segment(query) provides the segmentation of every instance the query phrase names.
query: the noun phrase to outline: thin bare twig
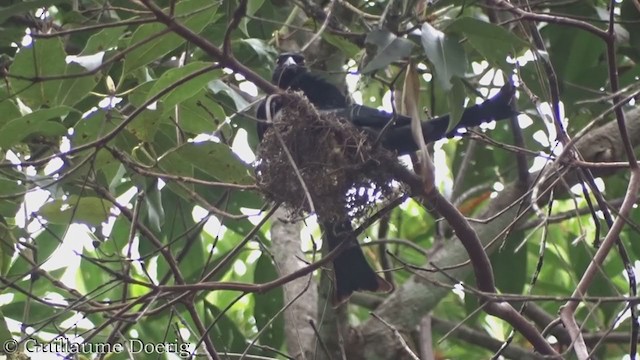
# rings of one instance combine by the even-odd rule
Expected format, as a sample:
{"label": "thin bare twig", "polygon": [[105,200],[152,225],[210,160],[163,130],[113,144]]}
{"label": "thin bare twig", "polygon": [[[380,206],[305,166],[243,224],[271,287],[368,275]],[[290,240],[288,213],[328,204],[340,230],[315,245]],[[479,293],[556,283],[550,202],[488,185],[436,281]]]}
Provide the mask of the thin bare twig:
{"label": "thin bare twig", "polygon": [[372,316],[382,323],[391,330],[400,343],[402,347],[409,356],[414,360],[420,360],[420,358],[413,352],[396,327],[391,324],[383,319],[373,312],[370,312],[371,317]]}

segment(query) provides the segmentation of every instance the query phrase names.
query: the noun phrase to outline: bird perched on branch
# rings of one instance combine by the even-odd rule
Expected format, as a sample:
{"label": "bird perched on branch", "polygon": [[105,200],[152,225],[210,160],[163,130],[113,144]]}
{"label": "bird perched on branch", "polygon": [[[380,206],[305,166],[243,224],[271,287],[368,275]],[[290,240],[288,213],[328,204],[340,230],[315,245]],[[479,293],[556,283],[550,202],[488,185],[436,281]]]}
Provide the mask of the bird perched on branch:
{"label": "bird perched on branch", "polygon": [[[337,87],[309,71],[305,64],[305,59],[302,54],[294,53],[284,53],[278,56],[272,79],[273,83],[282,89],[288,89],[296,91],[302,91],[312,104],[319,110],[335,112],[339,116],[346,118],[358,127],[376,134],[393,121],[385,131],[381,140],[384,147],[401,155],[416,151],[417,147],[411,135],[411,118],[397,114],[393,114],[373,108],[361,105],[353,104]],[[500,90],[498,94],[480,104],[466,108],[459,122],[448,132],[450,116],[446,115],[421,122],[426,144],[432,142],[458,134],[459,130],[472,127],[495,120],[505,119],[516,114],[511,106],[511,102],[515,89],[511,83],[507,83]],[[267,118],[264,105],[258,108],[257,117],[262,119]],[[258,134],[260,138],[268,126],[266,123],[258,123]]]}
{"label": "bird perched on branch", "polygon": [[[354,104],[334,85],[311,73],[305,65],[304,55],[295,53],[283,53],[278,58],[271,81],[283,90],[302,91],[309,101],[318,110],[332,113],[347,120],[357,127],[377,136],[386,127],[380,142],[384,147],[395,152],[399,155],[418,150],[411,133],[411,119],[405,116],[392,114],[366,106]],[[358,243],[349,219],[322,219],[319,213],[319,221],[324,231],[324,236],[331,250],[346,241],[345,249],[333,260],[334,282],[333,303],[337,305],[347,300],[354,291],[389,292],[393,290],[393,285],[377,275],[368,263]],[[497,95],[480,104],[466,108],[459,123],[448,132],[449,116],[447,115],[422,122],[422,128],[426,143],[457,134],[460,129],[479,125],[483,123],[512,116],[514,112],[510,104],[514,91],[512,84],[506,84]],[[281,105],[277,102],[262,101],[257,110],[257,118],[264,120],[268,118],[267,110],[273,115]],[[258,137],[262,139],[269,126],[266,122],[258,122]],[[272,109],[266,108],[269,103]]]}

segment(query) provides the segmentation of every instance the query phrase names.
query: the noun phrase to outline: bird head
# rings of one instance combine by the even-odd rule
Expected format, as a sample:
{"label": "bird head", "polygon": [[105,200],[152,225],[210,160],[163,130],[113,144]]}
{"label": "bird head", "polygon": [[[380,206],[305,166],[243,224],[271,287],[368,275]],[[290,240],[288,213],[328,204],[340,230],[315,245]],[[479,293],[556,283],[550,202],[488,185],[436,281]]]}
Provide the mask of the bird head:
{"label": "bird head", "polygon": [[305,60],[304,55],[297,53],[281,53],[276,60],[276,66],[273,73],[272,80],[273,83],[282,89],[288,89],[292,83],[299,75],[307,72],[308,70],[305,65]]}

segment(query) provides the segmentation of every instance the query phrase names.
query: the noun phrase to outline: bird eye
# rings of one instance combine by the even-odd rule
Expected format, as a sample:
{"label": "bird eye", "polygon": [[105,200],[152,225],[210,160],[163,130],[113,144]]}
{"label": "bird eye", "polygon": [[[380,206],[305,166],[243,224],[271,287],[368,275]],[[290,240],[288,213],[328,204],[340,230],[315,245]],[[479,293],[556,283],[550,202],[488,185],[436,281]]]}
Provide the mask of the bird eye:
{"label": "bird eye", "polygon": [[305,61],[304,56],[297,54],[299,55],[296,55],[292,56],[294,61],[299,65],[303,65]]}

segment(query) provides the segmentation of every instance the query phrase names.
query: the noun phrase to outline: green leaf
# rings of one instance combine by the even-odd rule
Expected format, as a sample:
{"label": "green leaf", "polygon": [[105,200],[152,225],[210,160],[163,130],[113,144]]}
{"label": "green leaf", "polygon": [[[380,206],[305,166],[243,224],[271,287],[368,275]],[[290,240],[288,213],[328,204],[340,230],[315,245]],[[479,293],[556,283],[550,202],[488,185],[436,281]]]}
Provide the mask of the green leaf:
{"label": "green leaf", "polygon": [[57,200],[44,204],[40,209],[39,214],[43,216],[47,221],[56,224],[84,223],[93,226],[97,226],[108,219],[111,204],[104,200],[96,197],[79,197],[74,195],[65,200]]}
{"label": "green leaf", "polygon": [[[168,121],[167,115],[164,115],[164,111],[165,107],[163,102],[156,104],[155,108],[146,107],[132,122],[127,125],[127,129],[138,139],[145,142],[152,142],[160,125],[164,121]],[[130,94],[128,98],[131,104],[137,107],[141,107],[149,97],[149,91],[155,86],[155,82],[151,81],[142,84],[136,87]]]}
{"label": "green leaf", "polygon": [[413,42],[404,38],[400,38],[387,30],[378,29],[369,33],[365,41],[365,43],[376,45],[377,49],[375,56],[370,60],[362,70],[362,73],[369,73],[387,66],[393,62],[409,56],[414,46]]}
{"label": "green leaf", "polygon": [[453,129],[460,122],[462,115],[464,111],[464,103],[466,96],[462,80],[458,78],[451,79],[453,86],[447,94],[448,106],[450,116],[448,126],[447,133]]}
{"label": "green leaf", "polygon": [[111,280],[111,275],[107,272],[102,270],[89,260],[86,258],[81,258],[76,279],[78,280],[76,286],[79,291],[87,292],[94,291],[102,287]]}
{"label": "green leaf", "polygon": [[[5,344],[9,341],[13,339],[10,331],[9,331],[7,323],[2,311],[0,311],[0,343]],[[0,353],[3,353],[2,349],[1,351],[0,349]]]}
{"label": "green leaf", "polygon": [[[203,229],[203,225],[196,224],[191,214],[193,203],[185,200],[176,195],[173,191],[162,190],[162,206],[165,212],[164,216],[165,220],[162,226],[162,234],[167,234],[167,236],[174,236],[168,241],[175,241],[175,249],[180,249],[176,253],[176,257],[181,254],[180,270],[186,282],[196,282],[200,281],[207,264],[214,262],[219,258],[220,254],[210,257],[209,251],[205,249],[206,244],[202,239]],[[163,275],[172,271],[165,265],[158,264],[158,274]]]}
{"label": "green leaf", "polygon": [[[173,151],[160,158],[157,164],[157,168],[159,168],[161,172],[179,176],[192,177],[194,176],[194,168],[189,162],[185,162],[182,156],[177,151]],[[169,181],[167,186],[176,194],[189,201],[192,201],[192,197],[184,188],[194,191],[194,185],[189,183],[177,184],[173,181]]]}
{"label": "green leaf", "polygon": [[640,9],[638,9],[636,0],[623,0],[620,10],[621,19],[625,21],[621,25],[629,32],[630,40],[629,38],[630,45],[636,49],[636,50],[640,48]]}
{"label": "green leaf", "polygon": [[[606,262],[602,267],[602,271],[598,271],[593,279],[588,291],[588,295],[593,296],[614,296],[619,292],[610,279],[614,279],[614,275],[619,274],[618,269],[613,270],[612,265],[621,268],[620,264],[615,264],[615,262]],[[579,242],[568,251],[569,256],[576,278],[581,278],[592,260],[594,251],[589,251],[588,246],[586,242]],[[604,303],[599,306],[605,317],[605,321],[610,321],[618,309],[619,304],[613,303]]]}
{"label": "green leaf", "polygon": [[[263,294],[255,294],[254,317],[256,321],[256,325],[259,330],[265,329],[260,338],[260,342],[277,349],[281,347],[284,340],[284,319],[283,314],[278,314],[284,306],[284,297],[282,287],[277,287]],[[279,276],[270,258],[262,254],[258,260],[255,268],[254,279],[255,283],[264,283],[275,279]]]}
{"label": "green leaf", "polygon": [[341,36],[324,31],[322,34],[322,38],[327,42],[335,47],[346,55],[350,58],[355,58],[358,53],[362,50],[356,45],[352,42],[345,38]]}
{"label": "green leaf", "polygon": [[65,73],[66,64],[65,59],[66,55],[60,38],[54,38],[50,39],[37,39],[28,47],[21,48],[9,70],[10,76],[9,81],[13,91],[24,103],[33,109],[36,109],[42,106],[52,106],[56,104],[55,100],[58,94],[60,87],[60,80],[44,81],[40,81],[34,82],[35,78],[39,78],[49,76],[59,76]]}
{"label": "green leaf", "polygon": [[187,132],[192,134],[213,133],[225,120],[226,115],[223,108],[216,102],[206,95],[206,91],[201,91],[201,93],[193,97],[182,102],[178,105],[180,117],[179,124],[182,129]]}
{"label": "green leaf", "polygon": [[[14,94],[18,97],[27,105],[34,110],[44,106],[52,107],[56,105],[65,105],[72,106],[86,97],[96,84],[96,79],[92,76],[78,76],[78,74],[85,72],[84,68],[74,63],[67,64],[65,60],[66,56],[60,37],[50,39],[35,39],[30,46],[21,48],[9,70],[10,76],[9,81]],[[46,79],[46,77],[58,77],[61,79]]]}
{"label": "green leaf", "polygon": [[189,143],[179,147],[176,151],[185,163],[191,164],[196,168],[216,179],[220,181],[238,184],[251,184],[255,182],[253,178],[250,174],[250,169],[227,145],[214,142],[202,142],[200,143]]}
{"label": "green leaf", "polygon": [[238,328],[234,322],[225,314],[222,314],[220,310],[215,305],[205,302],[206,316],[206,324],[214,324],[209,331],[208,335],[213,343],[218,345],[218,347],[228,352],[234,352],[243,353],[247,344],[247,339]]}
{"label": "green leaf", "polygon": [[[246,15],[251,16],[255,14],[258,9],[264,4],[264,0],[248,0],[247,3]],[[243,16],[238,27],[248,38],[250,35],[247,26],[251,20],[248,16]]]}
{"label": "green leaf", "polygon": [[[21,301],[15,301],[3,306],[3,312],[6,314],[7,318],[20,319],[25,317],[37,319],[43,319],[52,317],[58,314],[59,310],[54,307],[46,305],[36,301],[30,300],[23,300]],[[44,331],[54,331],[54,329],[44,329]]]}
{"label": "green leaf", "polygon": [[71,143],[73,147],[76,147],[94,141],[103,136],[113,129],[116,125],[111,117],[106,115],[108,112],[102,109],[97,109],[97,110],[89,114],[85,117],[79,120],[73,127],[74,131],[71,137]]}
{"label": "green leaf", "polygon": [[[177,104],[197,94],[201,89],[206,87],[207,83],[221,76],[221,71],[210,71],[204,74],[201,74],[184,83],[174,88],[168,93],[164,95],[161,99],[164,103],[166,111],[170,111]],[[194,73],[208,67],[212,67],[212,63],[202,62],[194,62],[188,64],[183,67],[172,69],[166,72],[155,82],[148,95],[147,100],[170,87],[178,81],[190,76]]]}
{"label": "green leaf", "polygon": [[[130,45],[141,44],[128,54],[125,61],[124,74],[127,74],[165,55],[185,43],[187,41],[178,35],[171,32],[158,37],[158,34],[167,28],[164,24],[155,23],[143,25],[137,28],[131,38]],[[211,20],[216,12],[218,4],[199,0],[184,0],[177,3],[175,9],[176,20],[191,30],[196,33],[200,33]],[[147,41],[150,37],[155,37],[154,39]],[[169,12],[166,8],[164,11]]]}
{"label": "green leaf", "polygon": [[145,142],[152,142],[162,121],[168,121],[167,116],[169,115],[162,115],[163,106],[159,109],[154,110],[146,109],[139,114],[132,122],[127,125],[126,129],[139,140]]}
{"label": "green leaf", "polygon": [[165,216],[164,210],[162,204],[162,193],[157,187],[157,181],[154,179],[153,183],[146,187],[146,195],[144,198],[145,208],[147,215],[148,221],[152,226],[154,231],[161,232],[161,227],[164,222]]}
{"label": "green leaf", "polygon": [[15,102],[10,99],[8,94],[4,90],[6,89],[0,89],[0,96],[3,100],[0,103],[0,114],[2,114],[2,117],[0,117],[0,128],[10,120],[17,118],[21,116],[19,109]]}
{"label": "green leaf", "polygon": [[14,217],[21,204],[24,199],[24,195],[26,188],[23,182],[19,184],[18,179],[22,180],[23,178],[19,176],[8,178],[0,175],[0,196],[2,199],[0,202],[0,216],[10,217]]}
{"label": "green leaf", "polygon": [[17,242],[11,230],[4,217],[0,216],[0,275],[5,276],[7,273],[11,264],[12,258],[15,252],[15,245]]}
{"label": "green leaf", "polygon": [[56,99],[56,104],[72,106],[79,102],[80,100],[84,99],[95,86],[99,78],[99,75],[73,76],[74,75],[85,73],[87,70],[82,66],[74,62],[70,62],[65,69],[65,75],[70,76],[70,78],[62,80],[60,84]]}
{"label": "green leaf", "polygon": [[[33,253],[33,261],[39,264],[46,262],[57,248],[61,245],[63,239],[68,228],[67,224],[63,225],[47,224],[43,231],[34,238],[33,241],[32,248],[36,250]],[[33,268],[32,264],[30,263],[21,256],[19,256],[12,266],[7,277],[22,277],[30,273]]]}
{"label": "green leaf", "polygon": [[60,118],[65,116],[74,109],[64,106],[59,106],[52,108],[38,110],[19,118],[10,121],[0,128],[0,147],[7,148],[16,144],[28,136],[33,134],[52,135],[62,135],[66,134],[67,130],[61,123]]}
{"label": "green leaf", "polygon": [[527,281],[527,242],[517,252],[515,251],[525,237],[524,231],[514,231],[507,239],[504,246],[498,251],[491,255],[491,261],[495,278],[496,285],[501,292],[516,294],[521,294]]}
{"label": "green leaf", "polygon": [[[250,38],[246,39],[240,39],[238,42],[239,45],[244,45],[248,48],[251,49],[258,59],[258,61],[272,61],[272,57],[277,54],[276,53],[271,45],[266,41],[262,39],[254,38]],[[264,62],[261,63],[264,65]]]}
{"label": "green leaf", "polygon": [[250,104],[245,100],[243,96],[237,93],[234,89],[230,87],[221,80],[216,79],[208,83],[208,88],[216,94],[221,92],[225,94],[231,98],[235,105],[238,111],[247,108]]}
{"label": "green leaf", "polygon": [[429,23],[424,23],[422,27],[421,36],[421,42],[425,51],[425,54],[434,67],[434,72],[441,86],[445,90],[450,90],[452,87],[451,79],[455,77],[464,77],[467,66],[466,55],[462,46],[456,36],[445,34],[431,26]]}
{"label": "green leaf", "polygon": [[496,25],[471,17],[460,17],[451,23],[447,28],[447,32],[456,32],[465,36],[472,47],[476,49],[480,54],[492,64],[497,66],[505,70],[513,68],[513,65],[508,64],[506,61],[507,54],[515,55],[520,51],[529,47],[528,43],[503,27]]}
{"label": "green leaf", "polygon": [[104,29],[97,33],[91,36],[87,42],[81,54],[82,55],[91,55],[99,52],[106,51],[111,48],[117,46],[120,39],[126,30],[126,26],[116,27],[108,28]]}

